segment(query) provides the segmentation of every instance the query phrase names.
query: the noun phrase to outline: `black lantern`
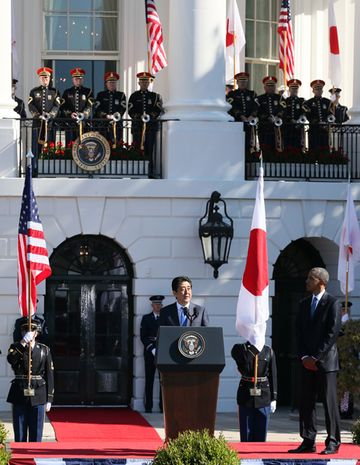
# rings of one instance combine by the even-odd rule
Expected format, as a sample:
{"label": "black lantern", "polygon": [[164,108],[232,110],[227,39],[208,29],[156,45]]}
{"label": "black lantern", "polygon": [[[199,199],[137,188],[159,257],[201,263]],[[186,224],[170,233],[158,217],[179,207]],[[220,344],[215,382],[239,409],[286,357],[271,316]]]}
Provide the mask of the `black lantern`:
{"label": "black lantern", "polygon": [[[215,190],[207,202],[205,215],[199,220],[199,236],[201,240],[204,258],[204,262],[210,264],[214,269],[214,278],[218,278],[218,268],[223,264],[228,262],[229,253],[233,235],[233,221],[227,214],[225,201],[220,198],[221,194]],[[224,216],[219,212],[220,208],[217,204],[222,204]]]}

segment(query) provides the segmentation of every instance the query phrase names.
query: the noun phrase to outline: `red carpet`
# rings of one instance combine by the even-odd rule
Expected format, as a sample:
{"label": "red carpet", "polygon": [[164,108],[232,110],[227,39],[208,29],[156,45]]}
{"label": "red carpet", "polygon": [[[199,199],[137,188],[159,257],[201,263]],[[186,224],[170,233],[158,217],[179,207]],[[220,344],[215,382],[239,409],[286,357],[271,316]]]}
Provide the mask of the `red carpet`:
{"label": "red carpet", "polygon": [[80,442],[89,440],[104,441],[128,441],[141,439],[148,442],[155,441],[156,444],[163,444],[155,429],[138,413],[128,408],[54,408],[48,413],[48,417],[55,431],[57,442],[72,442],[76,440]]}
{"label": "red carpet", "polygon": [[322,443],[317,444],[317,453],[299,454],[288,454],[288,450],[297,447],[300,443],[268,442],[264,443],[229,443],[238,453],[241,459],[269,459],[294,460],[305,459],[309,461],[316,460],[351,460],[349,459],[360,460],[360,446],[352,444],[342,444],[337,454],[325,456],[319,453],[324,449],[324,444]]}
{"label": "red carpet", "polygon": [[[11,443],[12,454],[11,465],[56,465],[50,458],[60,458],[56,463],[75,465],[86,459],[102,459],[101,464],[107,465],[107,458],[112,465],[129,463],[143,465],[145,459],[153,458],[157,449],[164,444],[154,428],[138,413],[128,408],[53,408],[48,416],[55,430],[57,442],[29,443]],[[360,458],[360,447],[352,444],[342,444],[338,454],[327,456],[323,456],[318,453],[308,454],[288,454],[287,450],[296,447],[299,443],[266,442],[268,443],[233,443],[229,444],[239,453],[239,458],[243,460],[245,465],[280,465],[296,464],[303,465],[332,465],[355,465]],[[318,443],[317,448],[319,453],[325,445]],[[89,465],[89,460],[83,465]]]}

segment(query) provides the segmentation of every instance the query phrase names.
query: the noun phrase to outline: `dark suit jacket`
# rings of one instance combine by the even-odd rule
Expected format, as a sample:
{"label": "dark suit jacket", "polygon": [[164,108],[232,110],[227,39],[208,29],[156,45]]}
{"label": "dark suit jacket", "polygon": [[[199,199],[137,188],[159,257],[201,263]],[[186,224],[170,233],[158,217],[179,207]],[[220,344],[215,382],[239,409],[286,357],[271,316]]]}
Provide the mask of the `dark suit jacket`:
{"label": "dark suit jacket", "polygon": [[331,295],[325,292],[318,304],[312,319],[311,316],[311,306],[312,296],[305,299],[300,302],[300,310],[296,322],[296,331],[298,354],[300,359],[306,355],[315,357],[318,361],[318,368],[326,372],[339,371],[339,362],[336,342],[341,326],[341,309],[340,302]]}
{"label": "dark suit jacket", "polygon": [[142,317],[140,328],[140,337],[142,342],[144,346],[144,353],[151,353],[152,349],[156,348],[156,338],[158,330],[159,324],[159,319],[156,319],[152,311],[151,313],[147,314]]}
{"label": "dark suit jacket", "polygon": [[[162,308],[160,312],[159,326],[180,326],[178,315],[177,307],[176,303],[174,303],[169,305]],[[192,322],[192,326],[209,326],[209,320],[208,315],[204,307],[194,304],[190,303],[189,310],[189,314],[197,314]],[[190,325],[188,322],[188,326]]]}

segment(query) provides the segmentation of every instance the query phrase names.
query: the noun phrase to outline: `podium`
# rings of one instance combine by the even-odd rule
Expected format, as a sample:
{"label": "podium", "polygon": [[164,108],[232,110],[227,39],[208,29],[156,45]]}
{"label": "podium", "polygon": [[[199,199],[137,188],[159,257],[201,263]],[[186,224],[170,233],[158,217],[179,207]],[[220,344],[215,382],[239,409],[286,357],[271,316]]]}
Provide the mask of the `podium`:
{"label": "podium", "polygon": [[184,327],[160,326],[157,339],[156,360],[157,367],[160,373],[164,413],[164,419],[166,440],[176,438],[180,432],[187,430],[197,430],[208,429],[210,434],[214,434],[219,381],[219,376],[225,365],[223,334],[221,327]]}

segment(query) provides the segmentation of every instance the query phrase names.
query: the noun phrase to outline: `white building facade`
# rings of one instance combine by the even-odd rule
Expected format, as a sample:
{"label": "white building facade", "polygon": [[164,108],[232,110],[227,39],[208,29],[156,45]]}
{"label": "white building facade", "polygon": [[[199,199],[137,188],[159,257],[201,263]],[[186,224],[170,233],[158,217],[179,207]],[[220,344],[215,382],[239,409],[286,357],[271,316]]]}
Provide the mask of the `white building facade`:
{"label": "white building facade", "polygon": [[[242,124],[230,122],[224,97],[225,77],[224,46],[226,11],[226,0],[157,0],[158,11],[163,24],[169,67],[158,74],[153,89],[163,95],[165,111],[163,129],[163,179],[84,179],[60,177],[34,179],[34,188],[50,254],[57,275],[39,286],[39,313],[45,313],[59,365],[56,381],[64,394],[61,402],[75,405],[128,403],[138,410],[143,411],[144,370],[139,328],[142,315],[150,311],[149,295],[165,294],[165,304],[172,303],[171,280],[178,275],[189,275],[193,281],[193,300],[207,308],[211,325],[223,327],[227,365],[221,375],[218,412],[235,411],[238,374],[230,355],[232,345],[240,340],[235,331],[236,304],[245,263],[257,182],[245,179],[244,141]],[[44,65],[54,67],[56,84],[64,77],[63,70],[75,63],[91,67],[88,85],[99,86],[98,75],[110,64],[121,74],[119,87],[128,96],[137,88],[136,73],[146,68],[146,39],[143,2],[131,0],[95,1],[3,0],[0,21],[4,45],[0,51],[2,70],[0,77],[0,210],[0,312],[3,323],[0,327],[0,410],[10,409],[6,397],[12,375],[5,354],[11,341],[14,322],[19,315],[17,300],[17,234],[23,179],[18,176],[19,157],[18,124],[14,117],[11,95],[11,55],[13,51],[13,70],[19,80],[18,95],[26,101],[29,90],[37,84],[36,68]],[[265,180],[265,199],[267,218],[271,317],[267,330],[267,341],[278,351],[282,404],[292,406],[296,375],[288,376],[294,334],[289,330],[298,300],[304,293],[304,277],[311,266],[326,266],[331,276],[329,291],[342,299],[337,277],[338,245],[345,207],[347,183],[334,180],[298,181],[285,180]],[[292,0],[295,37],[295,63],[297,76],[303,83],[301,95],[310,98],[310,81],[320,77],[331,87],[327,77],[327,0]],[[220,268],[218,279],[214,280],[212,268],[204,264],[198,232],[199,222],[205,211],[206,202],[215,189],[226,201],[229,216],[234,219],[234,235],[228,263]],[[360,5],[350,0],[335,1],[342,57],[342,100],[350,109],[351,123],[357,123],[360,112],[360,94],[356,78],[360,65],[356,47],[358,32],[354,26],[360,19]],[[102,243],[119,256],[122,271],[118,273],[104,267],[91,277],[74,268],[69,256],[78,246],[100,248]],[[122,300],[121,325],[97,310],[103,286],[116,291]],[[278,63],[273,56],[246,56],[243,50],[242,62],[252,69],[270,70]],[[71,25],[74,21],[87,36],[87,27],[92,28],[86,43],[71,41]],[[351,296],[355,316],[360,314],[359,279]],[[105,361],[107,343],[120,341],[123,350],[111,352],[113,359]],[[248,19],[246,0],[237,0],[241,16]],[[270,16],[276,17],[280,2],[263,0],[271,6]],[[360,186],[353,182],[352,193],[355,200],[360,199]],[[62,38],[54,32],[54,27],[67,32]],[[96,393],[86,387],[92,383],[97,385]],[[16,40],[15,50],[11,50],[11,40]],[[114,376],[114,364],[120,367]],[[100,329],[105,320],[107,330]],[[107,333],[112,323],[115,329]]]}

